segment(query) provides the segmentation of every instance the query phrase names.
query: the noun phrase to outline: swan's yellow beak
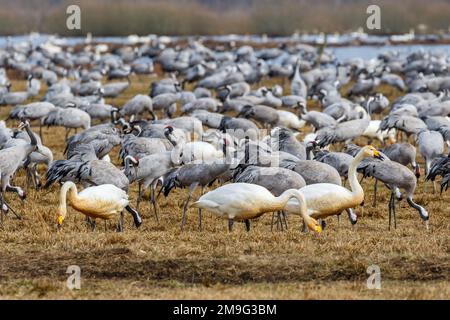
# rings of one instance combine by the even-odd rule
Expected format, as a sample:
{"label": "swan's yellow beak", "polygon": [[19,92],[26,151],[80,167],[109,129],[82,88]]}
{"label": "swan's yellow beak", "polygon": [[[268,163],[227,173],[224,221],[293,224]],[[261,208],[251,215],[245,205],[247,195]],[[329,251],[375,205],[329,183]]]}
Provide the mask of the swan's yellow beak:
{"label": "swan's yellow beak", "polygon": [[322,227],[320,225],[316,225],[314,228],[314,231],[318,233],[321,233],[322,231]]}
{"label": "swan's yellow beak", "polygon": [[378,150],[374,148],[373,151],[373,155],[376,157],[380,157],[380,154]]}
{"label": "swan's yellow beak", "polygon": [[385,159],[375,147],[371,146],[370,147],[370,148],[372,152],[373,157],[380,160],[384,160]]}
{"label": "swan's yellow beak", "polygon": [[310,219],[307,224],[309,229],[318,233],[321,233],[322,231],[322,227],[315,219],[311,218]]}
{"label": "swan's yellow beak", "polygon": [[63,219],[62,215],[59,215],[57,220],[58,226],[62,226],[63,220]]}

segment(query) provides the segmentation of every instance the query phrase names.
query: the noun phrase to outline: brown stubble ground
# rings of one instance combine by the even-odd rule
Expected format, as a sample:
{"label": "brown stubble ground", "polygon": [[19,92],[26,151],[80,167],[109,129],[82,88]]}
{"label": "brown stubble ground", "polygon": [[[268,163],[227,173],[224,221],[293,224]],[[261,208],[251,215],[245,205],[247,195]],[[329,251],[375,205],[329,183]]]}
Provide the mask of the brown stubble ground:
{"label": "brown stubble ground", "polygon": [[[289,217],[289,231],[270,231],[271,215],[267,214],[252,223],[252,230],[247,234],[243,225],[237,224],[233,233],[226,232],[226,222],[204,212],[203,231],[197,230],[197,212],[190,209],[186,231],[180,232],[180,214],[186,194],[186,190],[176,190],[166,199],[160,198],[160,223],[156,222],[148,200],[141,207],[144,223],[138,231],[133,227],[131,217],[127,216],[125,233],[116,233],[114,222],[108,223],[106,232],[102,222],[98,223],[97,232],[92,232],[86,225],[83,216],[70,209],[63,229],[58,232],[55,225],[59,186],[40,191],[29,188],[27,200],[21,203],[16,194],[7,194],[8,202],[24,216],[20,221],[9,215],[0,231],[0,299],[102,299],[358,299],[446,299],[450,296],[449,229],[449,209],[450,191],[441,195],[432,193],[432,186],[421,179],[414,199],[430,212],[430,230],[426,231],[416,211],[411,210],[403,200],[398,206],[398,229],[388,231],[387,204],[390,196],[385,187],[380,187],[379,201],[376,207],[372,207],[373,180],[365,180],[362,185],[366,191],[365,208],[356,208],[361,220],[352,228],[343,214],[339,226],[335,218],[330,218],[325,232],[320,235],[300,232],[301,220],[297,217]],[[64,128],[44,129],[44,143],[53,150],[56,159],[63,159],[64,139]],[[133,84],[120,98],[111,102],[120,105],[137,93],[148,93],[149,83],[156,77],[133,77]],[[367,266],[377,264],[381,268],[382,290],[370,290],[366,288]],[[68,265],[81,266],[81,290],[71,291],[65,287]],[[14,185],[26,186],[25,178],[22,170],[15,179]],[[379,88],[392,99],[400,94],[388,88]],[[0,119],[5,119],[11,108],[3,106],[0,110]],[[23,81],[13,83],[15,91],[24,88]],[[134,204],[138,188],[133,184],[131,195]],[[117,149],[112,158],[117,165]],[[358,139],[358,144],[365,144],[365,139]],[[265,85],[271,85],[274,81],[266,81]],[[46,168],[40,168],[43,175]]]}

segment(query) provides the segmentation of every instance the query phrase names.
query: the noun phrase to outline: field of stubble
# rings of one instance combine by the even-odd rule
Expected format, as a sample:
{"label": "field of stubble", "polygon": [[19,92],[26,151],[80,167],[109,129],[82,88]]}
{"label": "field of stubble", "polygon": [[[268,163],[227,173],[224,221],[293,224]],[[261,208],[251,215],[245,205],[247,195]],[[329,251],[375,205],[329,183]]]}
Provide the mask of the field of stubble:
{"label": "field of stubble", "polygon": [[[422,176],[414,200],[430,212],[430,230],[426,230],[417,212],[409,208],[404,200],[397,211],[398,229],[388,231],[387,207],[389,196],[386,187],[381,187],[377,207],[372,206],[373,180],[364,180],[363,185],[366,194],[365,207],[356,209],[360,221],[353,228],[343,216],[339,226],[335,218],[330,218],[326,229],[321,235],[300,232],[300,218],[288,217],[289,230],[270,232],[271,215],[267,214],[252,223],[252,230],[247,234],[244,225],[237,224],[232,234],[227,232],[226,222],[205,212],[203,231],[197,231],[197,213],[192,209],[184,232],[180,231],[181,210],[186,195],[185,190],[176,190],[166,199],[160,197],[160,223],[156,222],[147,200],[140,209],[144,222],[139,230],[135,229],[128,215],[124,233],[116,233],[113,221],[104,228],[102,222],[95,233],[89,230],[82,215],[70,209],[62,231],[56,231],[56,214],[59,186],[39,191],[29,188],[27,199],[22,203],[15,194],[7,194],[6,198],[15,210],[23,214],[23,220],[16,220],[9,214],[0,230],[0,299],[101,299],[351,299],[448,299],[450,295],[449,223],[450,219],[450,191],[441,195],[433,193],[431,183],[425,183]],[[61,159],[65,144],[63,128],[44,129],[44,144],[51,148],[56,159]],[[137,93],[147,93],[152,77],[134,77],[132,86],[118,99],[111,102],[120,105]],[[370,290],[366,288],[367,267],[374,264],[381,268],[382,290]],[[66,288],[67,268],[70,264],[81,267],[81,290],[71,291]],[[14,180],[14,185],[25,186],[25,175],[21,170]],[[0,107],[0,119],[5,119],[11,108]],[[399,94],[388,88],[379,88],[392,98]],[[20,80],[13,83],[13,90],[23,89],[24,85]],[[132,185],[131,200],[136,201],[137,185]],[[117,164],[117,150],[113,151],[112,160]],[[367,140],[361,139],[357,143],[363,145]]]}

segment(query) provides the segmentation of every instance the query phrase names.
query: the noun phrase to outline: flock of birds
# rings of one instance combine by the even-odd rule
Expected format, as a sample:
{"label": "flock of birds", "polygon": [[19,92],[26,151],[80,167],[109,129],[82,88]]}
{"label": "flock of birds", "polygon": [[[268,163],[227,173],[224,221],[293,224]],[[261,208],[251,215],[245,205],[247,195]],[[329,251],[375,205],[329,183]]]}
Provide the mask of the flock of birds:
{"label": "flock of birds", "polygon": [[[421,50],[410,53],[391,51],[369,60],[358,58],[338,62],[329,50],[299,44],[272,48],[218,44],[205,45],[197,40],[183,45],[168,45],[155,40],[150,43],[134,46],[120,45],[110,48],[105,44],[62,47],[49,42],[36,46],[29,42],[8,45],[0,51],[0,105],[12,107],[7,120],[20,120],[18,129],[8,127],[5,121],[0,122],[0,209],[1,224],[8,211],[21,218],[5,198],[6,193],[17,193],[22,201],[26,196],[23,188],[13,184],[18,170],[25,170],[29,187],[47,188],[56,183],[61,185],[57,222],[60,228],[67,215],[67,205],[86,216],[87,223],[94,228],[96,219],[118,219],[118,232],[123,230],[124,210],[131,214],[137,228],[143,223],[138,208],[147,191],[157,220],[160,193],[167,197],[174,188],[187,188],[180,226],[184,228],[189,208],[197,208],[199,228],[202,228],[202,209],[228,220],[230,232],[235,221],[243,222],[250,230],[250,220],[272,211],[272,226],[287,228],[287,215],[299,215],[304,221],[304,230],[322,231],[327,217],[346,212],[352,225],[358,221],[353,209],[364,204],[364,191],[358,178],[373,177],[375,182],[374,206],[378,182],[383,183],[391,192],[388,208],[390,229],[392,217],[396,226],[396,203],[405,197],[409,206],[416,210],[428,228],[429,212],[412,199],[421,173],[417,159],[417,149],[425,160],[425,178],[435,183],[436,176],[442,176],[441,191],[448,188],[450,180],[450,156],[445,155],[445,144],[450,145],[450,64],[447,54]],[[164,77],[151,83],[150,92],[138,94],[121,106],[113,104],[131,84],[130,76],[155,73],[155,64],[164,72]],[[53,160],[53,154],[42,139],[42,126],[66,128],[65,159]],[[393,102],[376,90],[381,83],[404,94]],[[27,80],[27,91],[11,91],[10,75]],[[132,183],[139,185],[136,207],[131,206],[128,194]],[[109,153],[119,145],[121,166],[112,164]],[[41,183],[38,166],[47,166],[45,185]],[[260,86],[268,79],[277,79],[284,85]],[[367,145],[361,148],[352,142],[359,138],[367,139]],[[202,196],[192,203],[191,198],[199,187]],[[383,148],[377,149],[370,145],[376,139]],[[306,129],[308,133],[301,142],[299,134]],[[349,87],[348,94],[342,96],[343,86]],[[44,93],[41,87],[43,83],[48,87]],[[76,184],[84,188],[80,193]]]}

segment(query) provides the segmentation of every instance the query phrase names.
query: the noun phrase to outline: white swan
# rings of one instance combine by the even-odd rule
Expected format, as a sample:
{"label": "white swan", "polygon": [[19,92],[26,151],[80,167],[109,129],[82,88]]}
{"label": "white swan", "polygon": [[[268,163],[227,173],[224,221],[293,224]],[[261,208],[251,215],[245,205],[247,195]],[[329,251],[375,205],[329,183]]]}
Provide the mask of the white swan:
{"label": "white swan", "polygon": [[[351,190],[335,184],[323,183],[308,185],[298,190],[303,194],[306,201],[307,213],[310,216],[317,219],[339,214],[343,211],[361,204],[364,199],[364,192],[357,178],[357,168],[360,162],[365,158],[370,156],[381,159],[383,158],[378,151],[372,146],[366,146],[360,150],[350,165],[348,173],[348,179],[350,183]],[[285,211],[289,214],[303,215],[301,207],[296,200],[290,200],[285,207]]]}
{"label": "white swan", "polygon": [[235,220],[240,221],[245,221],[248,232],[250,226],[249,219],[256,218],[267,212],[273,212],[283,209],[289,199],[293,198],[297,199],[297,203],[300,203],[298,212],[303,218],[306,224],[310,229],[320,233],[321,227],[316,220],[307,215],[305,201],[302,193],[294,189],[287,190],[278,197],[276,197],[264,187],[257,185],[245,183],[235,183],[222,186],[202,196],[193,206],[202,209],[208,210],[217,215],[228,219],[229,230],[232,231],[232,227]]}
{"label": "white swan", "polygon": [[142,221],[138,213],[129,206],[128,194],[120,188],[110,184],[101,185],[87,188],[78,193],[76,185],[72,182],[68,181],[62,186],[60,194],[60,204],[57,212],[58,216],[57,222],[59,227],[61,227],[67,215],[67,208],[66,197],[69,201],[71,207],[90,218],[107,220],[120,217],[119,226],[119,231],[122,231],[123,225],[123,210],[125,209],[133,215],[134,221],[137,227],[142,223]]}

